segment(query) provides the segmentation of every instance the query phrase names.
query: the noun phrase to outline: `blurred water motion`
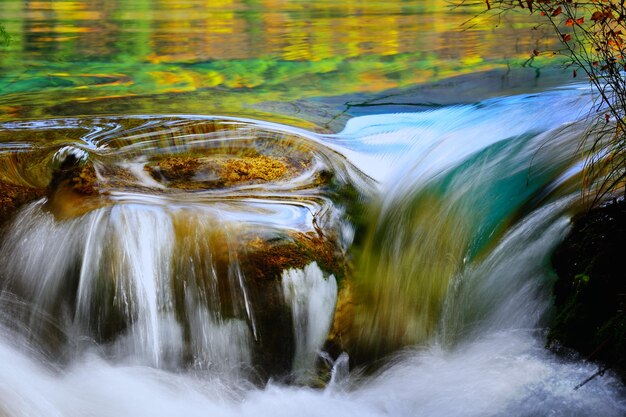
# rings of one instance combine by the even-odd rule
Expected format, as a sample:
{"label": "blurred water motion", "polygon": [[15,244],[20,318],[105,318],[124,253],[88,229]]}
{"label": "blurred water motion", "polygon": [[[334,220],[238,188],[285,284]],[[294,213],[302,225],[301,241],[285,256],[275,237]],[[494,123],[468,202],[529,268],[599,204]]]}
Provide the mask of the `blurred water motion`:
{"label": "blurred water motion", "polygon": [[568,230],[570,216],[580,205],[581,137],[587,126],[574,109],[591,112],[593,100],[585,85],[562,86],[563,73],[532,60],[519,77],[509,64],[523,62],[544,40],[525,15],[508,15],[500,26],[479,14],[485,3],[455,8],[446,0],[388,0],[22,1],[2,0],[0,22],[13,39],[0,47],[0,416],[329,416],[623,416],[626,412],[626,390],[610,372],[577,390],[572,389],[598,370],[593,363],[556,356],[545,349],[543,335],[553,273],[548,257]]}

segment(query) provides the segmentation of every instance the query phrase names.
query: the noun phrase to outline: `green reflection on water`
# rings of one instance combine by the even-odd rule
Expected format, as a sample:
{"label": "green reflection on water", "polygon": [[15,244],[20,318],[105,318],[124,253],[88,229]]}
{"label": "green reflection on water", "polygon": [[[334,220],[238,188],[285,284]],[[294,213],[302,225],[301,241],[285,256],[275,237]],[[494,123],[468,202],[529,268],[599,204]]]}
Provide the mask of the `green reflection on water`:
{"label": "green reflection on water", "polygon": [[22,1],[4,0],[0,5],[0,20],[14,40],[0,50],[0,119],[86,114],[181,113],[246,115],[268,117],[264,102],[290,102],[318,97],[381,92],[460,74],[502,67],[512,59],[525,59],[541,36],[538,32],[516,31],[533,24],[520,16],[496,31],[493,21],[478,17],[471,27],[462,24],[484,7],[451,9],[447,0],[342,1],[262,0],[158,0]]}

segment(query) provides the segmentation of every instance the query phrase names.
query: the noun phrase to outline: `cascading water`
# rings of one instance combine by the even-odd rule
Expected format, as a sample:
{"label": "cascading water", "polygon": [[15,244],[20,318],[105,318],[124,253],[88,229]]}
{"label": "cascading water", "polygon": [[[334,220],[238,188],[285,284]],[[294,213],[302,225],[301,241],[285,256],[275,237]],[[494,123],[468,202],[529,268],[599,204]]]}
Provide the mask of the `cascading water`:
{"label": "cascading water", "polygon": [[[51,355],[75,357],[95,345],[110,359],[168,370],[191,369],[243,376],[245,371],[280,373],[280,362],[291,367],[290,350],[297,350],[298,365],[314,366],[316,352],[324,343],[334,308],[336,285],[319,294],[320,301],[301,292],[316,287],[315,263],[305,269],[302,289],[296,268],[291,272],[294,301],[305,297],[311,308],[303,315],[293,313],[293,322],[307,321],[321,301],[327,317],[320,331],[312,320],[294,338],[305,343],[282,343],[283,347],[271,348],[278,336],[291,338],[292,327],[271,329],[269,321],[288,321],[291,308],[282,302],[283,292],[271,272],[284,266],[304,267],[303,261],[315,261],[314,241],[325,247],[342,246],[341,237],[322,236],[318,229],[332,234],[342,222],[320,185],[320,171],[327,170],[341,174],[340,160],[334,166],[314,142],[285,133],[274,132],[241,122],[176,121],[161,129],[158,143],[151,139],[155,122],[147,120],[137,134],[132,130],[124,133],[135,137],[110,137],[106,130],[91,142],[96,149],[88,151],[67,145],[54,152],[48,197],[24,208],[7,228],[2,249],[3,296],[8,299],[18,298],[32,307],[23,309],[21,321],[38,344],[52,348]],[[136,156],[139,148],[153,159]],[[282,145],[281,157],[272,157]],[[287,190],[297,201],[285,198]],[[186,132],[190,124],[196,132]],[[275,250],[283,254],[274,259]],[[174,132],[170,141],[165,135]]]}
{"label": "cascading water", "polygon": [[[550,306],[551,252],[567,231],[571,212],[577,203],[580,162],[576,149],[583,129],[569,109],[591,103],[585,89],[570,88],[529,96],[519,96],[419,113],[353,118],[341,134],[325,136],[274,125],[235,120],[140,118],[127,122],[115,118],[85,121],[78,119],[0,125],[0,135],[64,127],[78,135],[52,144],[31,142],[2,154],[3,180],[13,171],[13,182],[34,186],[57,150],[69,145],[90,154],[86,161],[76,157],[58,169],[45,198],[26,205],[6,225],[2,245],[1,275],[0,416],[219,415],[499,416],[561,415],[566,416],[620,416],[626,414],[626,391],[612,375],[594,379],[578,390],[573,388],[597,370],[592,363],[558,358],[543,348],[543,320]],[[337,347],[370,372],[346,371],[346,354],[335,357],[330,382],[323,390],[285,384],[284,376],[302,369],[324,373],[315,357],[329,331]],[[99,192],[76,194],[77,186],[88,191],[91,176]],[[364,213],[354,214],[355,203],[368,205]],[[224,177],[221,167],[226,165],[237,177]],[[342,260],[352,252],[352,267]]]}
{"label": "cascading water", "polygon": [[[418,344],[432,338],[438,328],[438,319],[452,279],[463,274],[494,245],[508,227],[550,199],[556,189],[564,188],[559,195],[567,195],[575,189],[570,182],[580,170],[576,149],[583,128],[566,108],[585,108],[584,95],[558,90],[539,96],[520,96],[505,100],[495,99],[476,106],[458,106],[426,113],[370,116],[352,120],[339,138],[361,170],[379,180],[382,197],[372,203],[369,225],[356,271],[355,290],[354,332],[347,337],[353,339],[354,353],[368,357],[389,354],[402,346]],[[378,154],[396,162],[395,170],[378,169],[369,159]],[[547,111],[544,117],[537,117],[536,109],[539,105]]]}
{"label": "cascading water", "polygon": [[296,372],[303,373],[312,371],[315,364],[315,360],[327,337],[331,324],[337,296],[337,283],[334,276],[324,277],[322,272],[316,263],[312,263],[302,270],[295,270],[291,269],[284,272],[282,276],[282,286],[286,300],[291,306],[294,327],[295,343],[295,354],[293,367]]}

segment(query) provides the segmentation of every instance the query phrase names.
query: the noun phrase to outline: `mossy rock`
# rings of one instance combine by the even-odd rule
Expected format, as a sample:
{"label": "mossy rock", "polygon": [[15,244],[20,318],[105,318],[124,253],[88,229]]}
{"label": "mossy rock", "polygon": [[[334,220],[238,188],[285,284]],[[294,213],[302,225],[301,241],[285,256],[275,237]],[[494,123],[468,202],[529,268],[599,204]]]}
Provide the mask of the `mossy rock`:
{"label": "mossy rock", "polygon": [[211,189],[229,187],[239,185],[264,183],[282,180],[297,175],[300,171],[301,167],[292,166],[286,158],[263,155],[230,157],[226,155],[216,155],[212,156],[170,156],[158,159],[146,165],[145,168],[156,181],[163,182],[169,187],[181,189]]}
{"label": "mossy rock", "polygon": [[244,249],[243,262],[247,264],[251,274],[261,280],[278,280],[285,269],[301,269],[313,261],[317,262],[321,269],[327,273],[334,274],[339,280],[344,276],[347,266],[345,262],[345,255],[341,250],[336,237],[330,233],[326,235],[313,232],[306,233],[294,232],[281,239],[266,240],[259,237],[252,240]]}
{"label": "mossy rock", "polygon": [[619,201],[614,200],[575,219],[571,231],[564,241],[557,249],[552,259],[558,278],[554,286],[555,312],[548,338],[549,345],[562,346],[576,350],[586,359],[602,362],[608,367],[617,371],[626,383],[626,269],[621,262],[624,255],[626,232],[626,202],[623,198]]}

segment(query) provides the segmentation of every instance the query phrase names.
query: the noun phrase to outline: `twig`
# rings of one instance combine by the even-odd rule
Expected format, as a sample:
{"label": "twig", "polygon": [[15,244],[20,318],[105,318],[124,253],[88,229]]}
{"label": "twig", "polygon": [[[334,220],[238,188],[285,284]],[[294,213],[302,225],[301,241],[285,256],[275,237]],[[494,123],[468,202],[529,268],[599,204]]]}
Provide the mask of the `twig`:
{"label": "twig", "polygon": [[598,371],[580,383],[575,387],[574,386],[574,390],[577,390],[585,385],[594,379],[599,376],[603,376],[606,371],[608,370],[608,366],[604,366],[606,367],[600,367]]}

